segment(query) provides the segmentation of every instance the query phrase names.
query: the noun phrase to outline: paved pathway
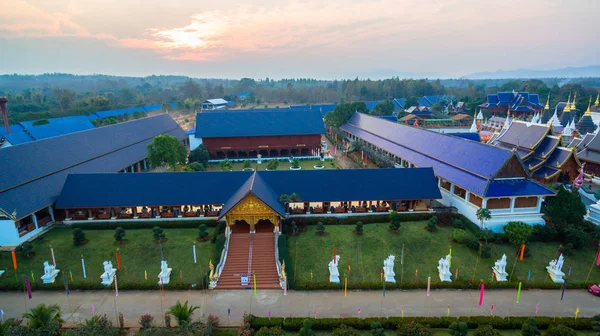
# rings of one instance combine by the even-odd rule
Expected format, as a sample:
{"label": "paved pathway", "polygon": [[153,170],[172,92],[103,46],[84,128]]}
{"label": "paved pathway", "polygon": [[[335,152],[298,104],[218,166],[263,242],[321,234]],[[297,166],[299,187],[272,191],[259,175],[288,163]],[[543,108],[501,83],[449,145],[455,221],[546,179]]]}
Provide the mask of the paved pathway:
{"label": "paved pathway", "polygon": [[[285,297],[280,290],[259,290],[256,296],[250,291],[167,291],[163,297],[158,291],[120,291],[118,298],[111,291],[73,291],[67,300],[65,292],[42,291],[34,291],[32,300],[26,300],[26,296],[19,292],[8,292],[0,293],[0,308],[4,310],[6,318],[18,317],[28,308],[41,303],[60,305],[68,324],[86,319],[92,316],[91,305],[95,304],[96,314],[105,314],[116,323],[116,311],[124,313],[126,327],[137,327],[137,321],[142,314],[151,313],[160,324],[165,311],[178,300],[182,301],[189,300],[191,304],[201,306],[201,310],[196,312],[195,317],[211,314],[219,316],[223,325],[239,325],[245,312],[267,317],[270,310],[272,317],[306,316],[311,318],[316,311],[317,317],[352,317],[401,316],[401,308],[405,306],[405,317],[414,316],[445,316],[450,305],[450,316],[491,315],[491,305],[495,305],[494,316],[530,316],[535,314],[535,306],[540,305],[538,316],[574,316],[575,307],[580,307],[580,317],[588,317],[600,313],[600,297],[595,297],[583,290],[566,290],[564,300],[560,301],[560,290],[523,290],[519,304],[515,304],[516,290],[486,290],[483,306],[478,306],[479,291],[475,290],[433,290],[428,298],[424,290],[388,291],[384,298],[381,291],[350,291],[345,298],[342,291],[289,291]],[[229,307],[231,311],[231,318],[226,314]],[[359,316],[358,311],[359,306],[361,311]]]}

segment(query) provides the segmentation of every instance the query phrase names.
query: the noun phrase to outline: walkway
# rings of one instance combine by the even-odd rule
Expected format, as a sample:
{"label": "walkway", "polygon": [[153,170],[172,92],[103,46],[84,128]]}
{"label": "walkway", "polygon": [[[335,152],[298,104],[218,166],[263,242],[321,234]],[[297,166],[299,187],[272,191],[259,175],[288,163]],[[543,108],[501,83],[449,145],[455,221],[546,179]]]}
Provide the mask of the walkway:
{"label": "walkway", "polygon": [[[160,324],[163,313],[178,300],[201,306],[201,310],[194,314],[196,318],[211,314],[219,316],[222,325],[239,325],[245,312],[267,317],[270,310],[272,317],[312,317],[315,312],[317,317],[354,317],[401,316],[401,308],[405,306],[405,317],[416,316],[446,316],[447,306],[451,305],[450,316],[491,315],[491,305],[495,305],[494,316],[528,316],[535,315],[535,306],[539,304],[539,316],[552,316],[565,317],[574,316],[575,308],[580,307],[580,317],[589,317],[599,313],[600,298],[592,296],[584,290],[566,290],[564,300],[560,301],[560,290],[523,290],[519,304],[515,304],[516,290],[486,290],[483,306],[478,306],[479,291],[473,290],[433,290],[430,297],[425,296],[425,290],[395,291],[388,291],[384,299],[381,291],[348,292],[348,296],[344,297],[343,291],[289,291],[285,297],[282,290],[258,290],[256,297],[250,290],[242,291],[166,291],[164,298],[158,291],[121,291],[118,297],[114,297],[114,292],[104,291],[73,291],[67,300],[65,292],[33,292],[33,299],[28,301],[22,292],[10,292],[0,293],[0,307],[5,313],[5,318],[18,317],[28,308],[41,303],[54,303],[60,305],[64,313],[63,318],[70,324],[92,317],[91,304],[95,304],[96,314],[105,314],[115,322],[116,318],[115,308],[124,315],[126,327],[137,327],[137,321],[142,314],[151,313]],[[231,319],[226,313],[231,308]],[[70,307],[75,311],[71,318]],[[359,306],[361,311],[359,316],[358,311]]]}

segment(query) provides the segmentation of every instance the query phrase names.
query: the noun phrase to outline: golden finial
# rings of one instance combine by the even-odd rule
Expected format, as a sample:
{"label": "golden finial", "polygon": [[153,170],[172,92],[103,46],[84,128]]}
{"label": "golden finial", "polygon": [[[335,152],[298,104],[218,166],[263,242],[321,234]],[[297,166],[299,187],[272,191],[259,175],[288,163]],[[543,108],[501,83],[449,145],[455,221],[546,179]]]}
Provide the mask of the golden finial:
{"label": "golden finial", "polygon": [[591,101],[592,99],[590,95],[588,107],[584,114],[584,115],[589,116],[591,116]]}
{"label": "golden finial", "polygon": [[285,268],[285,261],[283,261],[281,267],[281,277],[284,281],[286,277]]}
{"label": "golden finial", "polygon": [[211,280],[211,282],[214,278],[215,277],[214,266],[211,259],[210,261],[209,259],[209,270],[210,268],[209,280]]}
{"label": "golden finial", "polygon": [[577,92],[575,92],[572,104],[571,105],[571,110],[576,110],[576,102]]}
{"label": "golden finial", "polygon": [[594,105],[595,106],[599,106],[600,104],[600,92],[599,92],[595,102]]}
{"label": "golden finial", "polygon": [[568,100],[563,110],[563,112],[570,112],[571,109],[570,104],[571,97],[571,93],[569,93]]}
{"label": "golden finial", "polygon": [[550,98],[550,94],[549,92],[547,99],[546,105],[545,106],[545,110],[549,110],[550,109],[549,102]]}

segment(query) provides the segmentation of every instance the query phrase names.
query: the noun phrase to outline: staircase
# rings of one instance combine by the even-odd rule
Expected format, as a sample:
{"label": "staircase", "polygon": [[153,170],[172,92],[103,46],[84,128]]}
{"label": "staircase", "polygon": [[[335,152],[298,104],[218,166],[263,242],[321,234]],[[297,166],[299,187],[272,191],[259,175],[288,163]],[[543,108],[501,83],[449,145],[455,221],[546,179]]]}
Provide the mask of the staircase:
{"label": "staircase", "polygon": [[249,283],[247,288],[253,288],[253,281],[252,274],[256,274],[257,285],[257,289],[280,289],[275,259],[275,254],[274,237],[272,232],[268,233],[256,233],[252,235],[248,233],[232,233],[230,237],[229,248],[225,265],[217,283],[216,289],[246,289],[241,283],[241,274],[249,274]]}

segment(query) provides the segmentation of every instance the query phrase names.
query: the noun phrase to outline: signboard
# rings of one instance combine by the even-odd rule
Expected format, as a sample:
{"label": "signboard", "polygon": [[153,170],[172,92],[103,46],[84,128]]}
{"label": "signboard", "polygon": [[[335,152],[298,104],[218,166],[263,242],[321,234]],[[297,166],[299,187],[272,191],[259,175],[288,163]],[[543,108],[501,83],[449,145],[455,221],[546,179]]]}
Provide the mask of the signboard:
{"label": "signboard", "polygon": [[241,277],[241,285],[244,286],[248,286],[249,280],[248,275],[246,274],[242,274]]}

